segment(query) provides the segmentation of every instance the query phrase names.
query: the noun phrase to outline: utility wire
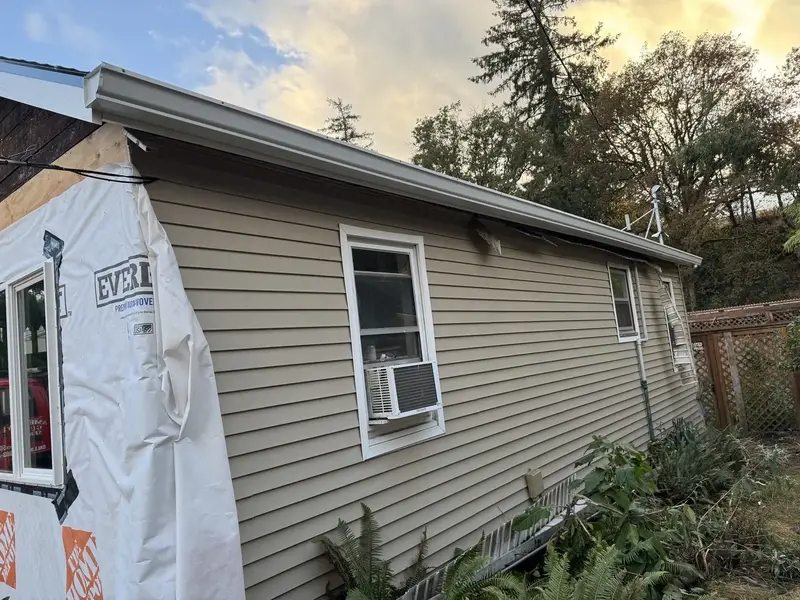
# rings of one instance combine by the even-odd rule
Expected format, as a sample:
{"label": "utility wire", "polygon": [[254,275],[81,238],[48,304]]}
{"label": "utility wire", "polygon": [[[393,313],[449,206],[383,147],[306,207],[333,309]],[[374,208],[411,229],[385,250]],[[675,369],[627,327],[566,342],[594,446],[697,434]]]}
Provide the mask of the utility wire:
{"label": "utility wire", "polygon": [[52,164],[27,161],[22,161],[4,157],[0,157],[0,165],[19,166],[48,170],[68,172],[80,175],[88,178],[117,183],[142,184],[147,184],[155,182],[158,178],[122,174],[105,171],[65,167]]}
{"label": "utility wire", "polygon": [[[553,52],[561,65],[569,81],[577,92],[580,98],[599,127],[605,138],[614,150],[622,162],[631,169],[631,163],[627,161],[618,148],[597,116],[584,93],[572,75],[565,61],[560,55],[543,22],[540,15],[533,6],[532,0],[524,0],[531,11],[533,17]],[[649,194],[650,190],[647,185],[640,180],[634,172],[634,178],[641,187]]]}

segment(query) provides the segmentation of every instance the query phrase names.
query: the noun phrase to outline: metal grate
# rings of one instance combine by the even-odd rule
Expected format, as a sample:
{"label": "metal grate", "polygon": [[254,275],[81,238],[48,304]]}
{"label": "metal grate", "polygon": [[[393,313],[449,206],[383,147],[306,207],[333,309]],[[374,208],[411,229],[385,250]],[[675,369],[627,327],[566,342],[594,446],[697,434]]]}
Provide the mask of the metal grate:
{"label": "metal grate", "polygon": [[367,393],[369,400],[371,413],[376,414],[392,413],[391,389],[389,383],[388,372],[386,368],[366,369],[365,374]]}
{"label": "metal grate", "polygon": [[432,363],[422,363],[393,368],[399,412],[405,412],[437,405],[438,401],[436,386],[434,366]]}
{"label": "metal grate", "polygon": [[[572,475],[548,489],[534,504],[554,508],[553,519],[541,521],[528,530],[520,532],[514,532],[509,521],[485,536],[482,553],[494,560],[482,571],[478,575],[495,573],[507,568],[526,556],[545,543],[560,520],[565,508],[572,502],[574,495],[571,485],[576,476]],[[441,600],[442,596],[438,593],[449,565],[445,565],[433,573],[427,578],[403,594],[398,600]]]}

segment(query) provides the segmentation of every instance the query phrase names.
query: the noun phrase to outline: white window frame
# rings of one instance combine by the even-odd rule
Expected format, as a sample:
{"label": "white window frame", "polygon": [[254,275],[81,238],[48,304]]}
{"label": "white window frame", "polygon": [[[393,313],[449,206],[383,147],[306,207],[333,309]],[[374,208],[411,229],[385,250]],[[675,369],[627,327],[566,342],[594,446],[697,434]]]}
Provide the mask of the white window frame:
{"label": "white window frame", "polygon": [[639,332],[640,340],[645,343],[648,339],[647,325],[644,307],[644,297],[640,274],[638,265],[634,265],[633,272],[636,284],[635,288],[638,292],[637,305],[639,313],[638,316],[641,329]]}
{"label": "white window frame", "polygon": [[364,365],[352,253],[352,248],[358,248],[394,252],[407,252],[410,258],[411,274],[419,332],[421,360],[436,362],[436,354],[432,312],[428,286],[423,238],[418,236],[375,230],[340,224],[340,241],[348,311],[362,454],[364,460],[422,442],[445,433],[445,423],[443,407],[432,412],[432,419],[428,422],[399,431],[370,437],[369,411],[364,373]]}
{"label": "white window frame", "polygon": [[[59,487],[63,486],[64,456],[62,437],[63,423],[61,407],[59,350],[58,343],[58,317],[54,268],[52,260],[48,260],[32,270],[1,285],[6,295],[6,317],[8,330],[9,393],[11,412],[12,473],[0,472],[0,481],[50,487]],[[40,281],[44,281],[47,359],[48,367],[48,397],[49,401],[52,469],[25,468],[24,463],[24,450],[30,439],[25,431],[28,426],[24,423],[22,406],[27,400],[27,374],[22,373],[22,356],[24,340],[18,307],[17,291]]]}
{"label": "white window frame", "polygon": [[[640,341],[641,335],[637,313],[639,301],[634,293],[633,280],[631,269],[629,265],[613,263],[608,263],[607,267],[607,271],[611,296],[611,305],[619,343],[635,342]],[[626,275],[634,328],[634,334],[624,334],[621,332],[618,320],[611,273],[612,269],[621,270],[625,271]]]}

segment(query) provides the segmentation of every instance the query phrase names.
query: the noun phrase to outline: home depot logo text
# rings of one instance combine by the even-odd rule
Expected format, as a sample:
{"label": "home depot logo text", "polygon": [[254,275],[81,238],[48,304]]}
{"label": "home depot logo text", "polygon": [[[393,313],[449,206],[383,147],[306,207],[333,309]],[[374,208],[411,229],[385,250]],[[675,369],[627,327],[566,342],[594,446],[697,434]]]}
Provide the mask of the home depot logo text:
{"label": "home depot logo text", "polygon": [[106,267],[95,272],[95,282],[96,304],[98,308],[104,306],[140,296],[152,296],[153,292],[149,260],[146,255],[134,255],[123,261]]}
{"label": "home depot logo text", "polygon": [[99,565],[97,561],[97,546],[95,536],[90,532],[73,529],[69,527],[62,527],[62,535],[66,560],[66,600],[103,600],[103,594],[101,582]]}
{"label": "home depot logo text", "polygon": [[4,511],[0,511],[0,582],[4,583],[10,587],[16,589],[15,523],[15,519],[14,514]]}

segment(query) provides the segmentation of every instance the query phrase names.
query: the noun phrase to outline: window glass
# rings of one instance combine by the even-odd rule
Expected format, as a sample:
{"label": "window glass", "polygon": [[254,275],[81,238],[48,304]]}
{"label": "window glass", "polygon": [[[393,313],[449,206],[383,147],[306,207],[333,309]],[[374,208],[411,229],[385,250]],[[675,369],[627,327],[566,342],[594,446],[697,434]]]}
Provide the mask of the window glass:
{"label": "window glass", "polygon": [[9,377],[8,346],[8,330],[6,312],[6,300],[5,291],[0,291],[0,472],[12,473],[11,408],[11,403]]}
{"label": "window glass", "polygon": [[618,327],[622,331],[634,332],[635,329],[631,312],[631,304],[628,302],[621,302],[615,301],[615,311],[616,311]]}
{"label": "window glass", "polygon": [[353,248],[354,276],[358,308],[363,362],[367,364],[390,361],[412,362],[422,359],[421,346],[409,253]]}
{"label": "window glass", "polygon": [[612,289],[614,298],[623,300],[628,298],[628,292],[627,273],[625,270],[612,268],[610,270]]}
{"label": "window glass", "polygon": [[50,425],[50,407],[48,391],[48,364],[44,281],[41,280],[16,291],[20,317],[22,377],[27,389],[27,400],[22,403],[22,420],[25,434],[24,464],[25,468],[52,469]]}
{"label": "window glass", "polygon": [[622,269],[610,268],[610,274],[613,298],[618,327],[620,334],[635,334],[636,332],[634,321],[633,305],[631,301],[629,292],[628,273]]}
{"label": "window glass", "polygon": [[415,327],[417,322],[413,288],[411,276],[386,276],[376,273],[365,274],[356,272],[355,276],[360,326],[362,330],[367,329],[406,327]]}
{"label": "window glass", "polygon": [[354,271],[403,274],[411,276],[410,260],[410,256],[406,253],[382,251],[355,248],[352,250],[353,256],[353,265]]}
{"label": "window glass", "polygon": [[363,335],[361,337],[363,360],[365,364],[379,362],[412,359],[421,360],[419,332],[406,333]]}

